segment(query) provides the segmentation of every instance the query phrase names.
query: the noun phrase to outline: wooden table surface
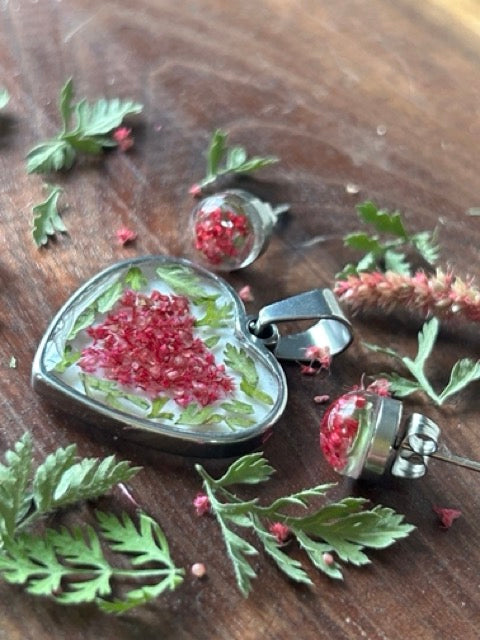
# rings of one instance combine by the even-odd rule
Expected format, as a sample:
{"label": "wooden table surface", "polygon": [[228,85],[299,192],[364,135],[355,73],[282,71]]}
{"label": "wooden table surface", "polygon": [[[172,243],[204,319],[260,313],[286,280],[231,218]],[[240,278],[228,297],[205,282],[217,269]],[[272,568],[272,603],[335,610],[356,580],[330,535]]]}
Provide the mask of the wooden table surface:
{"label": "wooden table surface", "polygon": [[[333,286],[334,274],[353,256],[342,244],[342,234],[359,228],[354,206],[365,198],[401,211],[410,230],[437,229],[444,264],[462,276],[478,276],[480,220],[465,213],[480,205],[478,147],[480,128],[480,5],[474,0],[355,0],[336,2],[305,0],[184,1],[0,0],[0,82],[10,90],[12,100],[0,116],[0,206],[1,224],[0,284],[1,452],[5,451],[27,429],[33,434],[38,460],[58,446],[76,442],[82,455],[119,455],[145,467],[130,485],[142,507],[158,520],[167,535],[177,564],[186,568],[185,582],[177,591],[123,617],[109,617],[92,606],[66,607],[25,594],[20,587],[0,584],[0,639],[243,639],[335,638],[381,640],[479,638],[480,553],[478,476],[474,473],[433,462],[426,478],[370,487],[341,481],[335,495],[355,494],[395,508],[417,527],[410,537],[382,552],[372,553],[373,563],[366,568],[346,568],[344,582],[334,582],[308,567],[315,588],[292,585],[262,553],[254,562],[259,575],[248,600],[239,593],[214,520],[195,516],[191,501],[201,486],[192,461],[117,440],[46,403],[30,389],[30,369],[35,349],[53,314],[83,281],[117,260],[153,253],[184,255],[186,223],[193,203],[187,188],[204,174],[204,151],[211,131],[220,126],[252,153],[278,155],[282,162],[238,183],[271,203],[289,202],[292,208],[275,231],[268,251],[249,268],[226,277],[234,287],[249,284],[255,296],[251,312],[272,300],[319,286]],[[302,377],[298,364],[284,365],[290,391],[287,408],[264,452],[279,473],[259,494],[263,500],[312,485],[337,480],[318,452],[318,424],[325,408],[312,402],[315,394],[339,395],[366,375],[378,373],[387,361],[366,351],[361,342],[375,342],[414,354],[420,318],[406,312],[354,316],[355,345],[335,360],[329,376]],[[70,171],[50,179],[64,188],[64,220],[69,232],[39,251],[31,239],[31,206],[42,199],[42,178],[25,174],[24,154],[34,145],[57,131],[57,99],[59,88],[71,74],[79,96],[129,97],[144,103],[144,112],[134,120],[135,148],[80,162]],[[480,405],[477,382],[439,410],[418,394],[406,400],[407,410],[423,411],[442,424],[444,440],[452,450],[480,459],[478,440]],[[444,383],[456,358],[480,356],[477,327],[460,322],[443,330],[431,360],[430,373],[436,384]],[[460,508],[463,515],[447,532],[440,527],[432,505]],[[136,229],[139,238],[127,247],[118,246],[114,233],[122,224]],[[198,581],[188,571],[194,561],[206,564],[207,578]],[[206,467],[216,474],[226,468],[227,461],[206,461]],[[360,187],[357,195],[346,191],[348,182]],[[18,367],[8,367],[12,355]]]}

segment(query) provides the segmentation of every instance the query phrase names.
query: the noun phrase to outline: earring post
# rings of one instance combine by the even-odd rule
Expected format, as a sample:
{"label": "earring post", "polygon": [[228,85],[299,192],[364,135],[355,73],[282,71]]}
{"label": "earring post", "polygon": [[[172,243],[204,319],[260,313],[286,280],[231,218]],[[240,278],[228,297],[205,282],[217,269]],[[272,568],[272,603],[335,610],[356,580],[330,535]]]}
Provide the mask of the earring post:
{"label": "earring post", "polygon": [[[424,454],[431,458],[444,462],[450,463],[470,470],[480,472],[480,462],[471,460],[465,457],[454,454],[442,443],[438,449],[432,453]],[[400,448],[419,454],[410,446],[408,442],[405,441],[401,443]]]}

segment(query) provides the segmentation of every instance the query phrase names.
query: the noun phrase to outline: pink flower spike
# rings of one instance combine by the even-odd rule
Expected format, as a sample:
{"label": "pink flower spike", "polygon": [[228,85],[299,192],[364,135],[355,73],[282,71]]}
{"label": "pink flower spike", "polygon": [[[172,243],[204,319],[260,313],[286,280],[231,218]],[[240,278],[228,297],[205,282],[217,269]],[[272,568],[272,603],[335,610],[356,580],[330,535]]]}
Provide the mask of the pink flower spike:
{"label": "pink flower spike", "polygon": [[434,315],[443,319],[462,319],[473,322],[480,322],[480,290],[474,286],[471,278],[462,279],[451,272],[438,269],[435,275],[428,275],[421,271],[412,276],[400,274],[390,271],[385,273],[377,272],[363,272],[355,276],[351,275],[335,283],[334,291],[342,303],[346,304],[355,311],[370,308],[380,308],[390,312],[396,309],[411,309],[425,316]]}
{"label": "pink flower spike", "polygon": [[286,542],[290,535],[290,530],[288,526],[279,522],[275,522],[269,525],[269,532],[276,537],[278,544],[282,544]]}
{"label": "pink flower spike", "polygon": [[195,508],[197,516],[202,516],[209,512],[210,512],[210,502],[206,494],[202,492],[199,492],[193,501],[193,504]]}
{"label": "pink flower spike", "polygon": [[124,226],[117,230],[115,234],[119,244],[124,245],[129,242],[134,241],[137,237],[137,233],[134,231]]}
{"label": "pink flower spike", "polygon": [[435,506],[433,506],[433,510],[438,516],[440,520],[441,527],[445,529],[449,529],[452,525],[455,520],[459,518],[462,514],[461,510],[456,509],[452,508],[446,508]]}
{"label": "pink flower spike", "polygon": [[113,138],[122,152],[126,151],[132,147],[134,143],[134,139],[131,136],[131,129],[126,127],[118,127],[113,133]]}
{"label": "pink flower spike", "polygon": [[251,302],[255,299],[252,293],[250,285],[244,285],[238,292],[238,294],[240,298],[243,302]]}
{"label": "pink flower spike", "polygon": [[199,184],[193,184],[190,188],[188,193],[197,198],[202,196],[202,190]]}

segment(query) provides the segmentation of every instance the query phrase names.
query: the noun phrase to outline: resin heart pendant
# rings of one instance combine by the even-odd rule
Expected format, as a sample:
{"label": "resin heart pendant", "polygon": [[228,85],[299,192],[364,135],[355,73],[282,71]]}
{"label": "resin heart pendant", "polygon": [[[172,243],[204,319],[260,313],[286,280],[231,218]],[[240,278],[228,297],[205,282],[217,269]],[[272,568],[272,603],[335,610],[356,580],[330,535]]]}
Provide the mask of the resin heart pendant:
{"label": "resin heart pendant", "polygon": [[[34,389],[67,410],[93,422],[100,428],[113,427],[117,435],[183,455],[220,456],[237,455],[261,445],[284,410],[287,398],[285,375],[276,358],[302,360],[311,345],[327,349],[332,356],[344,350],[352,341],[350,327],[331,291],[318,289],[267,306],[255,317],[246,316],[243,304],[231,286],[212,273],[187,261],[163,256],[149,256],[119,263],[98,274],[77,291],[55,317],[40,344],[33,363],[32,380]],[[305,332],[282,337],[274,322],[315,318],[316,323]]]}

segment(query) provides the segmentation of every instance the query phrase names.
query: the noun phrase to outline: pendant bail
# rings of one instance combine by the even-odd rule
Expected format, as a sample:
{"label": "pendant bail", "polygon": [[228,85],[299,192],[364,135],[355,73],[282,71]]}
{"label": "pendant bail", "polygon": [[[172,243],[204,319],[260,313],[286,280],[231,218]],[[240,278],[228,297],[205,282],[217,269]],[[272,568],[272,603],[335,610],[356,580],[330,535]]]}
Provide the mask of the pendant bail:
{"label": "pendant bail", "polygon": [[[353,339],[351,324],[345,316],[334,294],[330,289],[325,288],[308,291],[273,303],[262,308],[256,318],[251,316],[248,319],[248,329],[257,339],[262,341],[274,354],[278,359],[291,360],[307,360],[306,351],[309,347],[316,346],[327,349],[330,355],[334,356],[344,351],[351,343]],[[301,320],[318,320],[315,324],[303,332],[281,335],[275,323]]]}

